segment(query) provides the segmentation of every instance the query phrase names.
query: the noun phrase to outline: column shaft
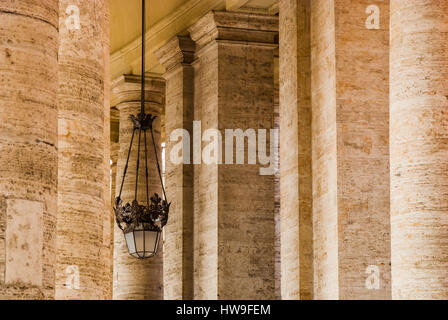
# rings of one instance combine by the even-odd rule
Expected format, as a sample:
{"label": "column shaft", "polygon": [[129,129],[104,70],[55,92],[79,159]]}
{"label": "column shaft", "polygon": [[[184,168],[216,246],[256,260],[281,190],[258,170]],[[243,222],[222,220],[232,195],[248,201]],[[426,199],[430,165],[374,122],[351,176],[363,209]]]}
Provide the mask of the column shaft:
{"label": "column shaft", "polygon": [[[317,0],[311,2],[312,119],[313,205],[315,299],[387,299],[391,297],[390,280],[389,142],[389,102],[388,98],[389,84],[389,1],[373,1],[369,3],[347,0]],[[372,4],[376,6],[378,29],[367,24]]]}
{"label": "column shaft", "polygon": [[391,126],[390,130],[391,146],[391,213],[392,243],[392,295],[394,299],[448,299],[448,115],[448,37],[447,28],[448,2],[437,0],[413,1],[401,1],[391,0],[391,7]]}
{"label": "column shaft", "polygon": [[164,278],[164,289],[165,299],[193,299],[193,200],[194,196],[193,185],[193,165],[190,159],[174,165],[171,159],[173,148],[180,141],[170,141],[170,134],[177,129],[184,129],[188,131],[191,139],[194,110],[194,70],[191,64],[194,58],[195,45],[191,39],[183,37],[175,37],[155,53],[167,70],[164,76],[166,83],[165,131],[166,135],[166,186],[168,199],[172,201],[170,219],[165,229]]}
{"label": "column shaft", "polygon": [[311,156],[311,84],[310,9],[310,0],[283,0],[279,2],[280,17],[280,37],[279,41],[280,51],[280,163],[281,253],[281,260],[282,276],[281,287],[282,299],[313,299],[313,240],[312,217],[312,179]]}
{"label": "column shaft", "polygon": [[29,1],[1,1],[0,6],[0,190],[0,299],[53,299],[55,283],[54,277],[55,267],[57,198],[57,102],[58,12],[58,0],[31,0]]}
{"label": "column shaft", "polygon": [[[260,175],[260,165],[247,164],[247,157],[244,164],[200,164],[195,184],[195,274],[195,299],[275,299],[275,270],[274,175]],[[195,110],[195,120],[201,120],[203,132],[209,129],[220,130],[224,143],[225,129],[255,129],[271,129],[274,125],[274,58],[275,40],[278,30],[278,19],[273,16],[237,13],[211,12],[202,18],[190,28],[190,33],[198,48],[195,69],[196,84],[195,91]],[[215,154],[221,154],[224,162],[224,153],[217,149]],[[203,141],[202,145],[203,149],[211,143]],[[234,154],[237,148],[235,143],[231,150]]]}
{"label": "column shaft", "polygon": [[[108,126],[110,108],[106,98],[107,94],[105,83],[110,82],[106,75],[108,51],[108,41],[106,31],[108,27],[108,5],[106,0],[85,1],[78,3],[80,25],[78,29],[67,23],[70,19],[66,11],[73,1],[60,0],[59,92],[58,98],[59,146],[57,243],[56,299],[105,299],[109,297],[111,275],[104,273],[109,268],[110,252],[110,223],[109,194],[110,186],[106,186],[109,175],[109,155],[105,155],[109,145]],[[76,15],[76,11],[71,12]]]}
{"label": "column shaft", "polygon": [[102,25],[102,41],[104,64],[104,109],[105,113],[104,120],[104,137],[105,141],[104,146],[104,183],[105,193],[103,198],[106,214],[103,215],[103,232],[102,257],[101,261],[103,266],[103,293],[104,299],[112,300],[113,291],[113,238],[115,219],[110,200],[113,193],[111,177],[111,114],[111,85],[110,81],[111,77],[110,64],[110,1],[104,1],[103,6],[104,22]]}
{"label": "column shaft", "polygon": [[[139,260],[129,255],[123,233],[115,224],[114,241],[114,287],[113,298],[120,300],[124,299],[151,300],[163,299],[163,245],[161,240],[159,243],[159,250],[156,256],[149,259]],[[133,129],[133,125],[129,117],[140,113],[140,76],[123,76],[114,83],[114,90],[120,101],[116,107],[120,111],[119,134],[120,149],[118,157],[116,189],[115,193],[118,197]],[[160,115],[164,104],[165,88],[164,80],[158,77],[147,77],[146,84],[145,102],[146,112],[158,116],[153,125],[154,135],[159,160],[161,160],[161,129]],[[136,135],[134,141],[122,194],[123,203],[132,202],[135,192],[138,135]],[[161,184],[157,170],[155,155],[150,133],[148,131],[147,138],[149,180],[149,192],[151,197],[155,192],[162,196]],[[146,203],[146,190],[144,139],[143,133],[141,137],[140,166],[138,180],[138,187],[137,200],[142,204]]]}
{"label": "column shaft", "polygon": [[[117,185],[117,174],[118,160],[120,148],[119,137],[119,111],[115,108],[111,108],[110,115],[111,119],[110,126],[110,138],[111,142],[110,147],[111,163],[111,195],[110,199],[111,203],[112,220],[111,229],[112,234],[111,243],[111,255],[112,259],[111,263],[112,275],[112,296],[113,298],[114,283],[115,285],[114,278],[115,280],[114,271],[114,252],[115,250],[114,245],[116,233],[115,232],[116,225],[114,209]],[[118,233],[117,236],[122,236],[122,233]]]}
{"label": "column shaft", "polygon": [[[275,209],[274,213],[275,227],[275,299],[280,300],[281,298],[281,226],[281,219],[280,204],[281,200],[280,185],[280,170],[276,170],[274,177],[274,190]],[[279,98],[279,51],[277,48],[274,55],[274,86],[275,90],[274,101],[274,128],[280,130]],[[278,144],[277,149],[277,158],[276,160],[279,166],[280,164],[280,147]]]}

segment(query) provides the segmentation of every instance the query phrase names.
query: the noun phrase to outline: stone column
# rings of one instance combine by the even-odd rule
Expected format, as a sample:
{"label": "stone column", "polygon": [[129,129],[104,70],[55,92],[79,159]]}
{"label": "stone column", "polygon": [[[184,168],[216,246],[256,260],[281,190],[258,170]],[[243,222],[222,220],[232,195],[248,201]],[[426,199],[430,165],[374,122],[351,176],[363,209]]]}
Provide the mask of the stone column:
{"label": "stone column", "polygon": [[389,144],[389,1],[385,1],[313,0],[311,4],[311,34],[312,148],[314,258],[314,299],[391,299],[390,269]]}
{"label": "stone column", "polygon": [[180,141],[171,141],[170,136],[173,131],[179,129],[186,129],[192,138],[192,130],[194,110],[194,70],[191,64],[194,58],[195,45],[193,41],[186,37],[175,37],[155,53],[166,70],[164,77],[166,81],[166,96],[165,119],[166,145],[166,188],[168,200],[172,202],[169,221],[165,229],[164,278],[164,298],[169,300],[178,299],[193,300],[193,165],[190,159],[185,158],[183,162],[178,164],[173,163],[170,158],[173,147]]}
{"label": "stone column", "polygon": [[[109,194],[110,186],[105,185],[109,175],[109,156],[105,154],[105,146],[109,146],[109,137],[105,129],[105,122],[109,120],[109,105],[105,103],[107,94],[105,84],[109,82],[105,72],[108,53],[108,39],[105,43],[105,33],[108,23],[108,1],[102,0],[74,2],[70,0],[59,0],[60,8],[59,89],[58,101],[59,138],[58,205],[57,231],[56,299],[105,299],[110,297],[107,291],[111,286],[108,275],[104,274],[110,255],[110,221]],[[73,21],[79,18],[79,26]]]}
{"label": "stone column", "polygon": [[282,299],[313,299],[313,244],[312,209],[311,124],[311,53],[310,30],[310,0],[279,0],[279,21],[280,35],[279,39],[280,53],[279,65],[280,71],[280,155],[281,251],[281,291]]}
{"label": "stone column", "polygon": [[[274,216],[275,224],[275,300],[281,300],[281,280],[282,276],[281,267],[281,215],[280,209],[281,207],[280,202],[281,198],[280,185],[280,171],[279,169],[275,171],[274,180],[274,188],[275,196],[274,194],[275,206]],[[274,54],[274,102],[274,110],[273,127],[278,130],[280,130],[279,95],[279,51],[277,47]],[[276,160],[279,167],[280,164],[280,147],[278,144],[277,149],[277,158]]]}
{"label": "stone column", "polygon": [[437,0],[415,1],[403,1],[391,0],[391,126],[390,130],[391,146],[391,218],[392,240],[392,298],[397,299],[448,299],[448,111],[448,37],[447,28],[448,2]]}
{"label": "stone column", "polygon": [[115,218],[110,200],[113,193],[111,188],[112,184],[111,177],[111,145],[110,141],[111,131],[111,90],[110,51],[110,1],[106,0],[103,4],[104,23],[102,25],[102,42],[104,62],[104,80],[103,84],[104,88],[104,107],[105,113],[103,131],[104,129],[104,138],[106,142],[103,146],[104,150],[103,158],[104,160],[104,187],[106,191],[103,199],[106,212],[110,212],[103,215],[103,242],[102,246],[103,282],[103,297],[108,300],[112,300],[113,280],[113,237]]}
{"label": "stone column", "polygon": [[0,177],[0,299],[53,299],[55,283],[54,275],[55,269],[57,194],[57,96],[58,84],[57,80],[58,32],[58,0],[32,0],[30,1],[0,1],[0,8]]}
{"label": "stone column", "polygon": [[[194,273],[195,299],[275,299],[275,268],[274,175],[260,175],[259,169],[266,166],[248,164],[246,154],[244,164],[209,164],[203,163],[195,168],[195,268]],[[255,129],[273,129],[274,105],[274,56],[275,42],[278,31],[278,19],[273,16],[241,13],[209,12],[188,30],[197,47],[197,61],[195,65],[195,120],[201,120],[202,132],[208,129],[217,129],[221,132],[224,150],[224,129]],[[224,154],[218,147],[214,154],[224,162]],[[202,147],[204,153],[208,154],[206,146],[210,147],[211,142],[203,142]],[[234,142],[232,153],[238,148]],[[269,146],[269,130],[267,134]]]}
{"label": "stone column", "polygon": [[[163,299],[163,255],[162,240],[159,244],[159,250],[156,256],[149,259],[139,260],[129,255],[122,231],[115,224],[114,241],[114,285],[113,298],[120,300],[126,299],[145,300]],[[118,157],[116,189],[116,196],[118,195],[121,184],[133,128],[129,115],[137,115],[140,111],[140,76],[125,75],[113,82],[113,89],[120,102],[116,106],[120,113],[119,134],[120,149]],[[154,123],[154,135],[159,159],[161,159],[160,124],[160,118],[165,96],[165,81],[159,77],[152,76],[146,78],[145,106],[146,112],[159,117]],[[123,203],[132,201],[134,197],[136,176],[137,146],[137,136],[134,141],[122,194]],[[147,135],[149,178],[149,192],[151,197],[154,193],[162,194],[151,137]],[[141,203],[146,203],[146,189],[144,163],[144,148],[142,148],[140,155],[139,181],[137,199]],[[141,146],[144,146],[143,137]]]}
{"label": "stone column", "polygon": [[[120,147],[119,140],[119,111],[115,108],[111,108],[110,113],[110,139],[111,143],[110,146],[110,165],[111,183],[110,187],[111,189],[110,206],[112,214],[111,223],[111,232],[112,236],[110,240],[111,240],[111,257],[112,283],[113,285],[114,258],[114,235],[116,226],[115,225],[116,223],[114,209],[116,193],[117,171],[118,159]],[[113,298],[113,287],[111,291]],[[122,236],[122,234],[119,235]]]}

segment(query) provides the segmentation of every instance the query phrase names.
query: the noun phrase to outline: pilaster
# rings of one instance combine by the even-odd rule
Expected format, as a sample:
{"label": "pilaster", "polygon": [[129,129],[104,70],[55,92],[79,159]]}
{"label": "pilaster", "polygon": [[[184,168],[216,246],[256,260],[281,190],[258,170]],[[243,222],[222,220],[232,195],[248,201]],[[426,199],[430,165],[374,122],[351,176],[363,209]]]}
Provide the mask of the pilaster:
{"label": "pilaster", "polygon": [[[194,222],[195,245],[194,294],[196,299],[275,299],[275,222],[274,175],[260,175],[260,164],[247,164],[247,159],[244,164],[196,163],[195,168],[195,213]],[[195,120],[201,120],[202,132],[208,129],[219,129],[223,138],[225,129],[264,129],[268,129],[267,149],[270,143],[269,133],[274,124],[274,50],[277,46],[278,20],[275,16],[261,15],[246,13],[210,12],[189,29],[191,37],[196,42],[197,50],[195,67]],[[219,152],[224,163],[224,152]],[[202,148],[209,144],[202,141]],[[236,150],[235,143],[232,152]]]}
{"label": "pilaster", "polygon": [[[180,155],[184,160],[180,163],[173,163],[172,157],[179,157],[180,154],[171,154],[179,149],[172,150],[178,144],[180,139],[189,139],[190,145],[182,153],[191,153],[191,144],[193,135],[194,95],[194,70],[191,64],[194,60],[195,44],[190,38],[177,36],[172,39],[155,53],[166,70],[164,77],[166,81],[166,102],[165,115],[166,149],[166,182],[167,196],[172,202],[169,222],[165,228],[164,282],[165,290],[164,289],[165,299],[193,299],[193,200],[194,196],[193,179],[193,161],[184,154]],[[180,129],[188,131],[188,137],[175,136],[175,140],[171,141],[171,134]]]}

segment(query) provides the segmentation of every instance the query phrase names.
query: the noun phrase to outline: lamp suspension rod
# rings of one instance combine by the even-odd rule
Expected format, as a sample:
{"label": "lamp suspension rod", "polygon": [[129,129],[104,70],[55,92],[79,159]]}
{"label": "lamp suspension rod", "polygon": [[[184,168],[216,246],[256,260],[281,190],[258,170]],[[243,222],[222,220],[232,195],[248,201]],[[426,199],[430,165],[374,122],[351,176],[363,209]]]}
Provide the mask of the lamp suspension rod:
{"label": "lamp suspension rod", "polygon": [[145,112],[145,50],[146,52],[145,48],[146,20],[146,5],[145,0],[142,0],[142,48],[141,79],[141,113],[144,114]]}

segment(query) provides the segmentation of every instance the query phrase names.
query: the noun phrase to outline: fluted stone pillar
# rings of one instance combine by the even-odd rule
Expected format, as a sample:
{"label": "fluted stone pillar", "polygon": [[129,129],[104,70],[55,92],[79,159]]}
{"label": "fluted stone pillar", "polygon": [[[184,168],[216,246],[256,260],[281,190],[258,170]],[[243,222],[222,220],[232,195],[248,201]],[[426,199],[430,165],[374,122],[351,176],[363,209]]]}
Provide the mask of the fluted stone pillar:
{"label": "fluted stone pillar", "polygon": [[172,202],[169,221],[165,229],[164,276],[164,298],[169,300],[178,299],[193,299],[193,198],[194,193],[193,186],[193,168],[192,159],[185,158],[183,162],[178,164],[173,163],[170,156],[174,147],[180,141],[170,141],[170,134],[177,129],[184,129],[188,131],[191,138],[193,133],[192,129],[194,110],[194,70],[191,64],[194,59],[195,43],[188,37],[175,37],[155,53],[166,69],[164,76],[166,84],[165,130],[166,134],[166,174],[165,174],[167,197]]}
{"label": "fluted stone pillar", "polygon": [[313,240],[312,217],[312,186],[311,145],[311,60],[310,23],[310,0],[279,0],[279,21],[280,35],[279,39],[280,53],[279,61],[280,83],[280,197],[281,255],[281,291],[282,299],[313,299]]}
{"label": "fluted stone pillar", "polygon": [[[194,242],[195,246],[194,295],[196,299],[275,299],[275,266],[274,175],[260,175],[260,165],[247,164],[247,158],[244,164],[198,164],[195,168],[195,195]],[[223,137],[223,151],[225,146],[224,129],[273,129],[274,105],[274,52],[278,26],[277,17],[265,15],[219,12],[210,12],[189,29],[191,37],[197,44],[195,67],[195,120],[201,120],[202,132],[210,128],[220,130]],[[208,146],[210,142],[203,142],[202,147]],[[232,153],[237,148],[234,143]]]}
{"label": "fluted stone pillar", "polygon": [[60,0],[59,92],[58,101],[59,139],[58,206],[57,231],[56,299],[110,299],[111,274],[106,274],[104,270],[110,270],[110,206],[110,186],[106,185],[109,180],[110,160],[106,151],[109,145],[108,127],[110,106],[106,102],[108,94],[105,84],[109,82],[106,71],[109,52],[108,39],[108,0],[81,1],[76,4],[79,11],[79,29],[73,28],[68,22],[67,8],[74,3],[69,0]]}
{"label": "fluted stone pillar", "polygon": [[447,48],[448,40],[447,26],[448,2],[436,0],[403,1],[391,0],[391,110],[390,114],[391,120],[390,138],[391,142],[391,201],[392,261],[392,295],[394,299],[448,299],[448,52]]}
{"label": "fluted stone pillar", "polygon": [[[126,299],[147,300],[163,299],[163,245],[161,240],[159,243],[159,250],[156,256],[143,260],[136,259],[129,255],[123,233],[115,224],[114,241],[114,285],[113,298],[120,300]],[[119,134],[120,148],[118,158],[115,196],[118,196],[130,143],[133,127],[131,120],[129,119],[130,115],[137,115],[140,111],[140,76],[125,75],[113,82],[113,89],[119,100],[116,108],[120,111]],[[165,81],[159,77],[151,76],[146,78],[145,106],[146,112],[159,117],[153,124],[155,141],[157,146],[158,158],[161,159],[161,143],[160,138],[161,134],[160,117],[165,97]],[[134,198],[136,175],[137,149],[137,136],[134,141],[122,194],[123,203],[131,202]],[[149,178],[149,192],[151,197],[155,192],[162,196],[161,186],[157,168],[154,150],[149,132],[147,138]],[[146,203],[146,182],[144,166],[145,160],[144,147],[140,154],[140,164],[137,199],[142,204]],[[144,146],[143,135],[141,141]]]}
{"label": "fluted stone pillar", "polygon": [[57,194],[57,96],[58,84],[57,80],[58,30],[58,0],[32,0],[28,1],[0,1],[0,185],[0,299],[53,299],[55,283],[54,275],[55,269]]}
{"label": "fluted stone pillar", "polygon": [[312,144],[314,271],[314,299],[391,299],[390,271],[389,142],[389,1],[381,1],[313,0],[311,4],[311,60]]}

